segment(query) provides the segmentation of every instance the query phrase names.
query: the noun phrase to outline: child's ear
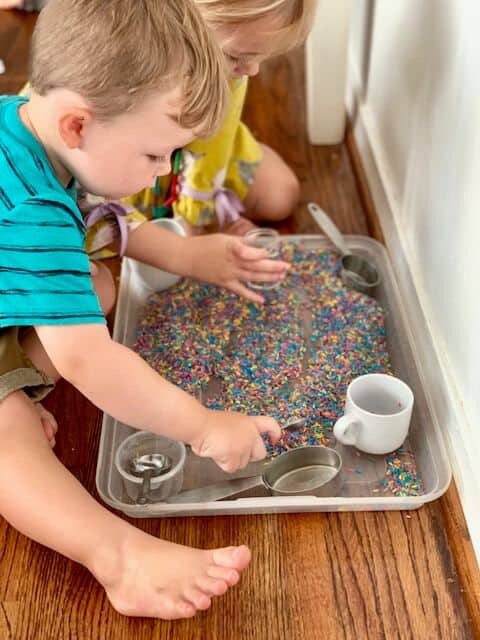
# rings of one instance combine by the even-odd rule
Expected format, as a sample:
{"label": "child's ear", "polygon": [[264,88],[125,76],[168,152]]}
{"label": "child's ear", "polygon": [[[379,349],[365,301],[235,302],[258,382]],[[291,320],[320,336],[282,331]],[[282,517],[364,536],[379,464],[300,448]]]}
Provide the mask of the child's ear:
{"label": "child's ear", "polygon": [[58,122],[58,129],[60,136],[65,144],[70,149],[75,149],[82,146],[86,128],[92,120],[92,113],[88,109],[72,107],[63,111],[60,115]]}

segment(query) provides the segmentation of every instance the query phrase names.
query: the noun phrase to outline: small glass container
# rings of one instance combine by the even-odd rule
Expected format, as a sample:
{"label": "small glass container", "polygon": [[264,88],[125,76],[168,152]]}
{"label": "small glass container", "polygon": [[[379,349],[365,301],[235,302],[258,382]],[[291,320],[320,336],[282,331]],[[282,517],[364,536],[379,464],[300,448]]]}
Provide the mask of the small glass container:
{"label": "small glass container", "polygon": [[[268,228],[255,228],[248,231],[244,236],[248,244],[253,247],[266,249],[270,259],[278,259],[280,256],[280,252],[282,244],[280,235],[276,230]],[[248,281],[247,284],[250,288],[258,290],[270,290],[276,288],[280,285],[280,281],[272,282],[261,282],[257,281],[253,282]]]}
{"label": "small glass container", "polygon": [[131,499],[135,502],[142,487],[143,479],[130,472],[130,462],[133,458],[147,454],[160,453],[169,457],[172,465],[169,471],[150,480],[150,487],[148,498],[150,502],[159,502],[180,491],[183,483],[183,469],[186,457],[186,449],[183,443],[163,436],[144,431],[136,431],[125,439],[117,449],[115,457],[115,466],[122,478],[126,492]]}

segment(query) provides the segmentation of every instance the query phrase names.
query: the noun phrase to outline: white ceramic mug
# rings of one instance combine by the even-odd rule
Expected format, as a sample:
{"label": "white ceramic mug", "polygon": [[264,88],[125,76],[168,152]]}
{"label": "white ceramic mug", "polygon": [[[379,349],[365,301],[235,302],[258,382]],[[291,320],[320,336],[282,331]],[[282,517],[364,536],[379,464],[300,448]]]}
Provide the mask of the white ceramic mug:
{"label": "white ceramic mug", "polygon": [[399,379],[389,375],[375,373],[361,376],[352,381],[347,390],[344,415],[337,421],[334,427],[334,434],[337,439],[344,444],[351,445],[364,452],[375,454],[386,454],[398,449],[404,442],[408,433],[414,401],[413,393],[408,385]]}
{"label": "white ceramic mug", "polygon": [[[172,286],[182,278],[179,276],[132,259],[131,262],[131,267],[136,276],[141,282],[143,286],[151,292],[163,290]],[[182,236],[186,235],[185,230],[180,220],[169,218],[161,218],[150,221],[150,224],[156,225]]]}

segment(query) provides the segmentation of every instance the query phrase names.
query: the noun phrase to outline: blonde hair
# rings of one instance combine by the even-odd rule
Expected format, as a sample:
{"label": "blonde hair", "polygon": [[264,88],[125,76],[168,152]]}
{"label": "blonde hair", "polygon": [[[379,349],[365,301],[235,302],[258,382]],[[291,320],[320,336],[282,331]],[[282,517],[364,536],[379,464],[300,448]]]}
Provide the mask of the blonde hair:
{"label": "blonde hair", "polygon": [[51,0],[39,16],[33,37],[31,59],[31,86],[40,96],[58,88],[68,89],[77,93],[85,99],[99,118],[108,119],[135,109],[136,105],[155,91],[167,92],[178,86],[182,87],[182,101],[179,122],[185,128],[194,129],[197,135],[207,136],[221,124],[227,98],[226,79],[222,54],[198,10],[190,0]]}
{"label": "blonde hair", "polygon": [[281,19],[285,26],[271,34],[278,37],[278,42],[282,42],[281,51],[287,51],[303,43],[312,27],[318,0],[194,0],[207,22],[213,25],[219,25],[223,24],[235,26],[248,22],[253,22],[259,19],[269,17]]}

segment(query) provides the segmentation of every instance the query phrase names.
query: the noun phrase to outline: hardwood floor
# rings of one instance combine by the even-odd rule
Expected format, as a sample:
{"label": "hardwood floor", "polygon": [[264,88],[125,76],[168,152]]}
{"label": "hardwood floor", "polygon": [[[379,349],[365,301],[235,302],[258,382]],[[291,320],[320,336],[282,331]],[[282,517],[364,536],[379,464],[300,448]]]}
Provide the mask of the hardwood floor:
{"label": "hardwood floor", "polygon": [[[263,640],[343,640],[464,640],[480,637],[478,570],[454,486],[444,498],[417,511],[296,514],[233,517],[137,520],[135,526],[169,540],[198,547],[245,543],[253,549],[253,561],[238,587],[216,601],[210,610],[190,620],[172,623],[120,617],[110,606],[101,588],[86,570],[22,536],[2,520],[0,524],[0,640],[90,639]],[[331,214],[343,232],[379,235],[378,225],[351,136],[347,136],[347,145],[314,148],[307,141],[304,116],[303,61],[301,51],[267,64],[252,84],[244,117],[259,138],[279,151],[291,163],[302,181],[304,202],[313,198]],[[64,382],[48,398],[48,408],[54,412],[60,424],[56,450],[61,461],[95,495],[95,472],[101,413]],[[0,93],[16,92],[27,77],[27,49],[34,16],[0,11],[0,56],[6,63],[7,73],[0,77]],[[302,205],[293,218],[281,227],[283,231],[306,233],[318,231]],[[118,274],[118,261],[109,264]]]}

